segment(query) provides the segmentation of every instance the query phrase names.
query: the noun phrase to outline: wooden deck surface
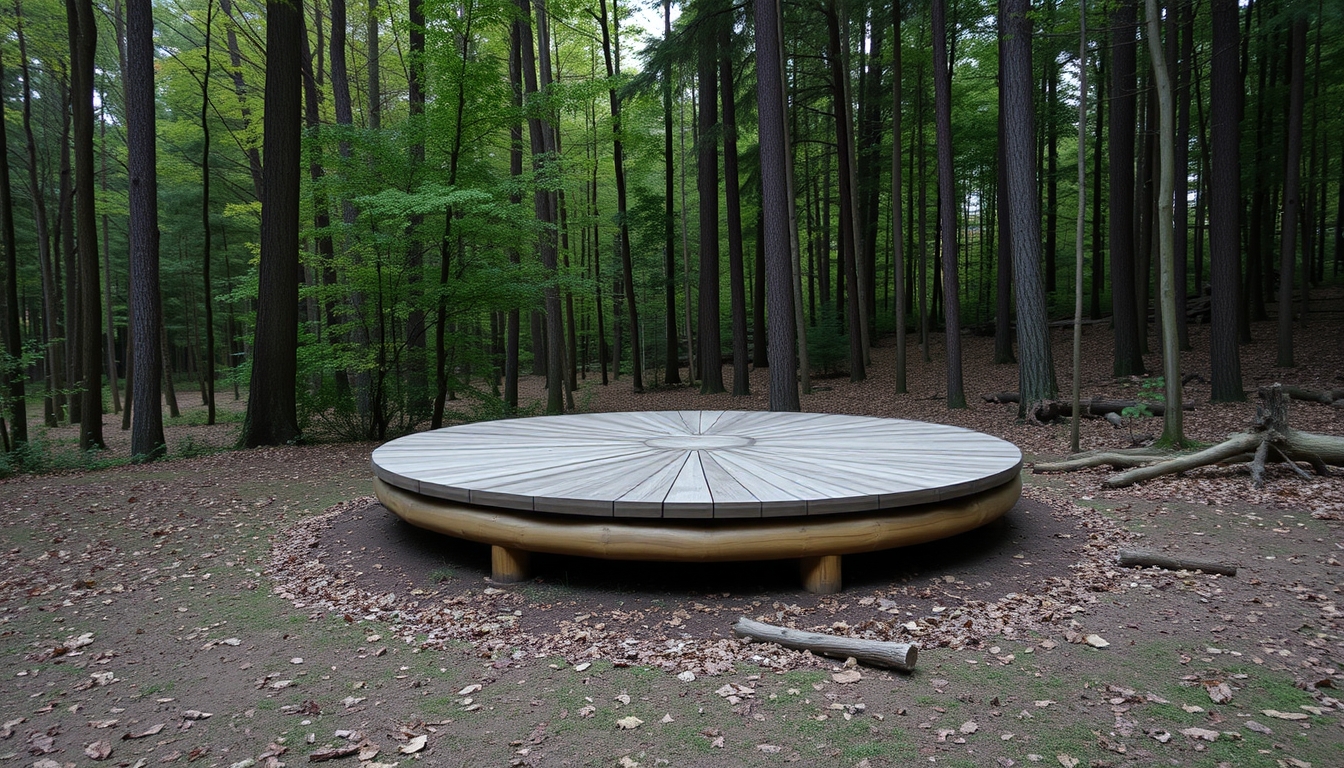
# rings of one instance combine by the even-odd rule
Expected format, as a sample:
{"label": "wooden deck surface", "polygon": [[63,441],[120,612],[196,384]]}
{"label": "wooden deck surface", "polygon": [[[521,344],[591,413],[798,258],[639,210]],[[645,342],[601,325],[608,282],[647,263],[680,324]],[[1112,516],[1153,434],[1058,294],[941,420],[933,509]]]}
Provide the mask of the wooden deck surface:
{"label": "wooden deck surface", "polygon": [[414,434],[390,442],[374,450],[372,462],[376,475],[386,483],[427,496],[471,504],[509,509],[613,517],[656,518],[749,518],[828,514],[888,509],[960,497],[1002,485],[1019,472],[1023,455],[1013,444],[975,431],[933,423],[831,414],[722,411],[671,411],[586,414],[481,422]]}

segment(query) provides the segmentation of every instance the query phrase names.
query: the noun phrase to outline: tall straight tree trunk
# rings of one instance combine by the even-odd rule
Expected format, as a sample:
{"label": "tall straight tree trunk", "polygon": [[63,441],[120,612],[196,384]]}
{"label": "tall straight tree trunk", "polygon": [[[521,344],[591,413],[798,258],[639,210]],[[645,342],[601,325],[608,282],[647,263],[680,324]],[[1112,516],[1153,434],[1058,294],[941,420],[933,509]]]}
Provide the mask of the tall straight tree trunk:
{"label": "tall straight tree trunk", "polygon": [[1006,60],[1004,48],[1008,25],[1005,18],[1006,6],[1000,4],[999,11],[998,101],[999,105],[996,170],[998,193],[996,197],[998,235],[996,267],[996,291],[994,349],[993,360],[995,364],[1015,364],[1012,306],[1013,261],[1012,243],[1012,196],[1009,192],[1006,138],[1010,129],[1005,101],[1007,91],[1005,70]]}
{"label": "tall straight tree trunk", "polygon": [[785,110],[781,15],[778,0],[758,0],[755,4],[758,128],[761,161],[762,213],[767,280],[769,359],[769,408],[774,411],[800,411],[797,375],[793,278],[793,253],[790,230],[791,208],[794,204],[789,188],[787,169],[792,160],[789,151]]}
{"label": "tall straight tree trunk", "polygon": [[1035,181],[1031,153],[1035,130],[1032,103],[1032,69],[1030,0],[1002,0],[1003,18],[1006,27],[1002,40],[1004,67],[1003,89],[1007,131],[1004,139],[1007,193],[1013,200],[1010,208],[1014,282],[1017,301],[1020,395],[1019,418],[1024,418],[1041,402],[1055,399],[1058,393],[1050,345],[1049,321],[1045,300],[1046,287],[1041,276],[1040,214],[1036,208]]}
{"label": "tall straight tree trunk", "polygon": [[1211,400],[1215,402],[1239,402],[1245,400],[1239,354],[1238,308],[1241,291],[1241,215],[1240,108],[1242,95],[1239,59],[1238,0],[1212,0],[1212,44],[1210,110],[1211,151],[1209,224],[1210,240],[1211,316],[1210,341],[1211,371]]}
{"label": "tall straight tree trunk", "polygon": [[[520,186],[523,168],[522,125],[523,82],[522,65],[522,46],[525,35],[523,19],[515,17],[510,27],[510,41],[509,74],[511,105],[516,116],[509,124],[510,148],[510,179],[515,190]],[[517,412],[520,346],[520,309],[515,306],[509,309],[506,321],[504,365],[504,403],[507,414]],[[521,256],[516,249],[510,248],[508,252],[509,261],[515,265],[520,264]],[[510,195],[510,206],[519,206],[522,197],[514,190]]]}
{"label": "tall straight tree trunk", "polygon": [[943,293],[944,300],[947,403],[949,408],[966,408],[962,376],[957,259],[956,215],[957,201],[952,163],[951,90],[951,73],[947,51],[946,0],[933,0],[932,9],[935,109],[938,161],[940,232],[942,241]]}
{"label": "tall straight tree trunk", "polygon": [[175,378],[172,351],[167,334],[166,323],[161,319],[158,335],[161,348],[161,360],[163,365],[161,373],[163,378],[163,393],[164,399],[169,408],[170,418],[177,418],[181,415],[175,388]]}
{"label": "tall straight tree trunk", "polygon": [[717,149],[718,120],[717,65],[716,40],[713,31],[703,30],[697,45],[697,64],[699,103],[697,146],[697,187],[699,195],[700,266],[699,273],[699,308],[698,317],[701,369],[701,394],[712,394],[726,391],[722,379],[721,355],[719,205]]}
{"label": "tall straight tree trunk", "polygon": [[1096,114],[1094,131],[1092,189],[1093,201],[1092,254],[1089,316],[1093,320],[1099,320],[1102,314],[1101,291],[1103,281],[1106,244],[1104,236],[1104,229],[1106,216],[1102,201],[1104,141],[1104,130],[1106,122],[1105,110],[1107,99],[1107,85],[1105,67],[1106,53],[1104,43],[1098,60]]}
{"label": "tall straight tree trunk", "polygon": [[1176,108],[1175,165],[1176,169],[1174,207],[1175,254],[1176,317],[1178,341],[1180,350],[1191,350],[1188,329],[1187,307],[1188,301],[1189,221],[1189,162],[1191,83],[1193,71],[1194,41],[1194,17],[1193,0],[1177,0],[1178,5],[1176,22],[1169,33],[1169,38],[1173,41],[1179,28],[1179,61],[1176,72],[1175,89]]}
{"label": "tall straight tree trunk", "polygon": [[1287,118],[1287,149],[1284,166],[1282,228],[1279,271],[1278,308],[1278,339],[1276,365],[1280,367],[1294,367],[1292,327],[1293,313],[1292,297],[1301,203],[1301,161],[1303,146],[1306,57],[1308,17],[1299,14],[1292,20],[1290,50],[1291,59],[1289,108]]}
{"label": "tall straight tree trunk", "polygon": [[768,349],[768,336],[766,320],[767,295],[763,213],[758,207],[756,223],[756,247],[753,265],[752,328],[752,365],[756,368],[766,368],[769,364],[767,353]]}
{"label": "tall straight tree trunk", "polygon": [[126,98],[129,189],[130,315],[133,374],[128,380],[128,403],[131,419],[131,453],[134,462],[150,461],[166,454],[160,399],[161,348],[160,333],[162,318],[159,278],[159,245],[156,163],[153,21],[151,0],[128,0],[126,19],[126,77],[123,84]]}
{"label": "tall straight tree trunk", "polygon": [[722,125],[725,195],[729,245],[730,305],[732,336],[732,352],[734,370],[732,396],[750,396],[747,339],[746,279],[744,264],[740,182],[736,127],[732,45],[732,32],[729,24],[722,24],[719,30],[719,57],[720,92],[723,112]]}
{"label": "tall straight tree trunk", "polygon": [[[557,286],[551,285],[545,289],[545,322],[543,347],[546,353],[547,412],[553,414],[563,413],[565,409],[563,365],[563,333],[559,292]],[[539,1],[535,5],[537,32],[534,50],[531,21],[522,27],[522,68],[527,102],[549,95],[551,80],[549,36],[547,30],[545,5]],[[545,188],[544,183],[534,192],[534,206],[537,219],[542,223],[539,250],[542,266],[549,274],[556,272],[558,265],[556,234],[557,206],[554,192]],[[534,169],[544,180],[549,173],[548,158],[554,157],[554,127],[548,117],[532,116],[528,121]],[[527,0],[518,0],[518,7],[524,18],[532,19],[533,4]]]}
{"label": "tall straight tree trunk", "polygon": [[866,349],[863,342],[864,317],[863,310],[864,295],[859,282],[858,227],[856,223],[857,209],[853,180],[855,172],[852,162],[854,156],[850,142],[853,134],[849,127],[850,109],[846,86],[849,76],[845,63],[838,0],[830,0],[826,8],[827,34],[827,56],[835,120],[837,166],[840,209],[839,238],[844,275],[843,285],[849,342],[850,381],[863,381],[866,377]]}
{"label": "tall straight tree trunk", "polygon": [[906,326],[907,305],[904,281],[905,263],[904,240],[901,200],[902,176],[901,148],[902,138],[902,66],[901,3],[895,1],[892,5],[893,36],[892,95],[893,114],[892,135],[891,214],[893,232],[892,243],[892,267],[895,283],[894,313],[896,325],[896,366],[894,391],[898,394],[907,393]]}
{"label": "tall straight tree trunk", "polygon": [[[15,0],[16,31],[20,60],[20,69],[24,82],[22,101],[22,122],[25,133],[29,188],[32,203],[42,289],[42,333],[44,346],[59,337],[58,324],[57,288],[53,268],[53,260],[45,194],[39,176],[37,150],[32,114],[33,89],[24,28],[24,17],[20,0]],[[46,370],[44,416],[46,427],[56,427],[62,415],[57,393],[64,389],[63,362],[58,351],[48,348],[44,358]]]}
{"label": "tall straight tree trunk", "polygon": [[1157,137],[1160,153],[1158,165],[1157,206],[1157,232],[1159,263],[1159,300],[1165,398],[1164,425],[1160,443],[1178,448],[1184,447],[1181,367],[1176,311],[1175,248],[1174,216],[1176,164],[1175,159],[1176,132],[1174,99],[1166,52],[1161,40],[1161,19],[1156,0],[1146,0],[1147,38],[1159,115]]}
{"label": "tall straight tree trunk", "polygon": [[[632,388],[637,394],[643,391],[641,327],[639,323],[633,273],[627,205],[627,194],[621,112],[621,100],[615,87],[620,75],[618,20],[609,30],[606,1],[600,0],[601,15],[599,19],[602,28],[604,58],[608,77],[611,83],[609,95],[613,126],[613,159],[617,198],[617,217],[620,236],[620,252],[622,263],[622,277],[627,309],[629,314],[632,367]],[[617,12],[613,0],[613,15]]]}
{"label": "tall straight tree trunk", "polygon": [[[449,363],[447,346],[448,324],[447,290],[451,275],[451,257],[454,246],[453,223],[456,215],[451,205],[444,212],[444,233],[440,243],[439,296],[436,301],[435,340],[435,358],[436,390],[430,429],[441,428],[449,393]],[[467,4],[461,11],[465,30],[457,38],[459,65],[456,90],[453,99],[454,117],[452,138],[449,151],[448,185],[453,188],[457,184],[463,140],[463,132],[466,115],[466,78],[475,8],[474,4]]]}
{"label": "tall straight tree trunk", "polygon": [[71,69],[71,93],[75,182],[75,232],[78,245],[78,314],[79,318],[78,355],[83,378],[80,400],[80,419],[79,446],[81,451],[104,448],[102,416],[102,327],[99,264],[96,224],[93,124],[94,120],[94,61],[97,33],[92,0],[67,0],[67,16],[70,29]]}
{"label": "tall straight tree trunk", "polygon": [[1079,0],[1079,22],[1078,88],[1077,173],[1077,209],[1075,234],[1074,315],[1073,320],[1071,394],[1072,413],[1070,435],[1071,452],[1076,453],[1080,451],[1081,392],[1082,364],[1082,332],[1084,261],[1084,241],[1086,222],[1086,152],[1088,97],[1088,78],[1087,69],[1088,47],[1087,11],[1086,0]]}
{"label": "tall straight tree trunk", "polygon": [[[674,177],[672,95],[672,64],[670,59],[661,75],[661,90],[663,113],[664,141],[664,251],[663,255],[665,307],[665,365],[664,384],[680,384],[679,341],[677,329],[676,295]],[[664,38],[671,39],[670,0],[663,0]]]}
{"label": "tall straight tree trunk", "polygon": [[5,82],[2,56],[0,56],[0,246],[4,253],[4,307],[3,328],[5,353],[14,361],[12,368],[0,368],[0,376],[7,389],[12,449],[17,449],[28,441],[25,372],[19,364],[23,351],[20,323],[17,258],[8,146],[8,128],[4,113],[3,83]]}
{"label": "tall straight tree trunk", "polygon": [[[67,107],[63,112],[59,148],[58,209],[53,236],[55,277],[60,289],[59,303],[61,310],[60,330],[62,338],[54,348],[54,353],[62,356],[67,385],[73,390],[80,390],[83,378],[79,356],[81,345],[80,332],[78,284],[79,271],[75,241],[74,208],[74,185],[72,177],[70,91],[67,72],[62,70],[57,74],[61,101]],[[57,404],[65,403],[70,423],[74,425],[80,422],[81,397],[78,391],[58,393]]]}
{"label": "tall straight tree trunk", "polygon": [[1140,375],[1144,373],[1137,312],[1135,283],[1134,186],[1134,156],[1136,108],[1136,0],[1116,0],[1111,7],[1111,63],[1109,132],[1110,192],[1109,242],[1114,334],[1114,376]]}
{"label": "tall straight tree trunk", "polygon": [[[213,6],[207,5],[206,14],[204,71],[201,81],[201,105],[200,116],[202,131],[202,204],[201,210],[202,228],[202,281],[204,292],[205,357],[204,390],[208,425],[216,424],[215,377],[215,362],[216,348],[214,318],[214,294],[211,275],[212,237],[211,214],[211,136],[209,118],[210,101],[208,88],[212,63],[211,55]],[[115,392],[115,379],[112,386]]]}
{"label": "tall straight tree trunk", "polygon": [[298,296],[301,135],[301,45],[303,37],[302,10],[287,0],[269,0],[267,6],[267,69],[265,86],[263,183],[259,285],[251,383],[241,443],[247,447],[288,444],[300,438],[296,402]]}
{"label": "tall straight tree trunk", "polygon": [[[1057,288],[1057,255],[1059,150],[1057,121],[1059,72],[1056,62],[1051,58],[1046,61],[1045,133],[1046,161],[1044,182],[1046,193],[1045,228],[1044,238],[1045,288],[1047,293],[1054,294]],[[1053,0],[1048,5],[1050,18],[1053,23],[1054,4]]]}

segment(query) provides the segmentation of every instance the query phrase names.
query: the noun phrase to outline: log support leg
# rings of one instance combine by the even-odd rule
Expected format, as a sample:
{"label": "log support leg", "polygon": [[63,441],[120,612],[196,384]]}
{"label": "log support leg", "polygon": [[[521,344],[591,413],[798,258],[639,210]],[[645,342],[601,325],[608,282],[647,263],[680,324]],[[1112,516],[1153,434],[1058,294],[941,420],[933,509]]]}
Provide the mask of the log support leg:
{"label": "log support leg", "polygon": [[530,572],[530,552],[525,550],[492,545],[491,559],[492,563],[492,580],[498,583],[514,583],[528,580]]}
{"label": "log support leg", "polygon": [[800,559],[800,568],[804,589],[815,594],[832,594],[840,592],[842,587],[841,555],[828,555],[816,557],[805,557]]}

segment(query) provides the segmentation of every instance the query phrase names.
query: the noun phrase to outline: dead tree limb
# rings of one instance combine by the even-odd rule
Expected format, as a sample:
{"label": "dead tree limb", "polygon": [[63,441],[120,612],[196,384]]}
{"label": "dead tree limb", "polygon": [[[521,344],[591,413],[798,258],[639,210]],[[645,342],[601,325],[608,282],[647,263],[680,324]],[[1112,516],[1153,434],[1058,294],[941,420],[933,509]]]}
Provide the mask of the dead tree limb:
{"label": "dead tree limb", "polygon": [[1329,466],[1344,466],[1344,436],[1316,434],[1293,429],[1288,425],[1287,411],[1289,399],[1286,388],[1276,385],[1259,392],[1264,404],[1258,407],[1256,420],[1249,431],[1233,435],[1222,443],[1196,452],[1157,454],[1152,450],[1098,452],[1075,455],[1064,461],[1034,465],[1035,472],[1067,471],[1104,465],[1130,468],[1103,481],[1106,487],[1123,487],[1162,476],[1220,463],[1249,462],[1253,484],[1256,488],[1263,486],[1265,465],[1270,460],[1271,447],[1276,461],[1288,462],[1301,476],[1306,474],[1295,462],[1307,462],[1318,475],[1330,474]]}
{"label": "dead tree limb", "polygon": [[1199,559],[1180,557],[1144,550],[1132,550],[1122,549],[1119,553],[1118,561],[1120,566],[1135,567],[1156,567],[1168,570],[1197,570],[1231,576],[1236,576],[1237,566]]}
{"label": "dead tree limb", "polygon": [[840,659],[852,657],[869,666],[910,670],[915,666],[919,647],[909,644],[850,638],[778,627],[740,617],[732,628],[736,634],[750,641],[775,643],[785,647]]}

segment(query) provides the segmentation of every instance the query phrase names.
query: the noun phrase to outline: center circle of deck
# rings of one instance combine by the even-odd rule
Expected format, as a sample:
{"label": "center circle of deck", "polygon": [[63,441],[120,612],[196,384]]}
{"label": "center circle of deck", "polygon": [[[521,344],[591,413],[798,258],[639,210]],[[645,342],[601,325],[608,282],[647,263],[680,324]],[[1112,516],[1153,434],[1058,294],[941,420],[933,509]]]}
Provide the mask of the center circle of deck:
{"label": "center circle of deck", "polygon": [[683,451],[692,450],[718,450],[748,447],[755,444],[756,440],[751,437],[736,435],[700,435],[674,435],[647,439],[643,441],[644,445],[654,448]]}

